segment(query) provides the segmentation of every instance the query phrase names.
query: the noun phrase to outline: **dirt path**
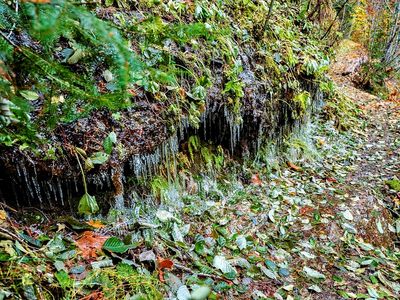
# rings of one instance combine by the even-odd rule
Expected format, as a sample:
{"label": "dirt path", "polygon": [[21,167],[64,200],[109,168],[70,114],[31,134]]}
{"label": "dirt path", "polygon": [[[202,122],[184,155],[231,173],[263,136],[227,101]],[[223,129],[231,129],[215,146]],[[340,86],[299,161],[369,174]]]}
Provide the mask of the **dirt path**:
{"label": "dirt path", "polygon": [[391,195],[387,192],[386,181],[396,177],[400,178],[400,120],[399,115],[400,103],[394,99],[385,101],[355,87],[352,80],[360,63],[366,60],[365,55],[366,51],[362,49],[360,45],[352,44],[352,48],[340,54],[331,69],[331,75],[341,92],[348,97],[360,107],[364,114],[366,127],[360,130],[361,148],[354,171],[350,173],[343,187],[350,195],[352,201],[348,203],[361,237],[370,243],[387,247],[392,246],[395,238],[388,225],[393,223],[392,213],[397,214],[393,209],[398,209],[398,200],[397,195]]}

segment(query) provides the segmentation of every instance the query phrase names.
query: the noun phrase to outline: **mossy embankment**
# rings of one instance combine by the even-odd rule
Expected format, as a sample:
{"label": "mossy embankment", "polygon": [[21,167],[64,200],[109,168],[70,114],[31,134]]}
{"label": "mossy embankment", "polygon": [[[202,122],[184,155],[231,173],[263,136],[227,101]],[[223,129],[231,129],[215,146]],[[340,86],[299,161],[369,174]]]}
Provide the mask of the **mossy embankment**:
{"label": "mossy embankment", "polygon": [[2,74],[2,124],[0,129],[2,181],[1,197],[11,203],[17,201],[18,205],[67,206],[67,202],[84,192],[76,154],[84,165],[89,188],[92,192],[116,189],[116,195],[122,192],[117,188],[130,177],[146,177],[159,173],[176,153],[180,144],[193,134],[221,146],[232,154],[240,157],[243,152],[256,154],[261,143],[273,138],[278,142],[304,119],[321,100],[328,60],[321,37],[323,33],[320,23],[304,18],[304,8],[291,1],[274,3],[274,14],[268,14],[269,8],[263,1],[256,4],[250,1],[203,1],[171,3],[144,1],[125,6],[77,5],[67,1],[59,0],[44,4],[22,3],[17,14],[13,4],[1,3],[2,19],[0,45],[4,53],[1,58]]}

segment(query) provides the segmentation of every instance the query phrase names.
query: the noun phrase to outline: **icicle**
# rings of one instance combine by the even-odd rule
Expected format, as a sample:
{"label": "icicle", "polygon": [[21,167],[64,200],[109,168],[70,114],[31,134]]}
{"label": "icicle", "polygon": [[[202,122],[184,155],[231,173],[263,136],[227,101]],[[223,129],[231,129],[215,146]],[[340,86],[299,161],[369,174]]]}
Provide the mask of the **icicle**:
{"label": "icicle", "polygon": [[[56,193],[54,188],[53,190],[53,184],[52,180],[48,180],[50,181],[47,181],[47,183],[49,187],[51,193],[53,193],[54,198],[53,198],[55,203],[57,203],[58,199],[57,201],[57,193]],[[52,198],[52,197],[53,196],[49,197]]]}
{"label": "icicle", "polygon": [[60,179],[58,176],[56,179],[58,192],[60,196],[61,205],[64,206],[64,198],[61,184]]}
{"label": "icicle", "polygon": [[179,130],[180,140],[181,142],[184,138],[186,133],[187,133],[188,129],[190,126],[189,121],[187,117],[184,117],[180,120],[179,125]]}
{"label": "icicle", "polygon": [[78,193],[79,189],[78,191],[78,184],[77,179],[75,176],[73,179],[75,188],[75,192]]}
{"label": "icicle", "polygon": [[226,106],[224,108],[224,116],[230,130],[230,149],[233,154],[235,147],[236,149],[237,142],[241,141],[240,140],[240,133],[242,129],[242,123],[238,123],[234,114],[230,112]]}
{"label": "icicle", "polygon": [[49,188],[45,185],[49,182],[47,181],[43,181],[42,184],[42,188],[45,192],[46,201],[49,203],[51,203],[51,198],[49,190]]}
{"label": "icicle", "polygon": [[42,208],[43,206],[42,199],[42,195],[41,188],[39,184],[38,179],[36,167],[37,166],[33,165],[34,172],[34,176],[32,177],[31,178],[34,188],[40,203],[40,207]]}
{"label": "icicle", "polygon": [[132,168],[137,178],[139,178],[142,174],[142,168],[143,168],[141,160],[139,155],[137,154],[132,157],[131,161],[133,168]]}
{"label": "icicle", "polygon": [[30,198],[29,196],[28,199],[29,205],[31,205],[31,199],[35,199],[35,197],[29,178],[29,173],[28,173],[26,168],[24,164],[19,165],[21,166],[22,172],[22,176],[25,182],[27,188],[28,188]]}

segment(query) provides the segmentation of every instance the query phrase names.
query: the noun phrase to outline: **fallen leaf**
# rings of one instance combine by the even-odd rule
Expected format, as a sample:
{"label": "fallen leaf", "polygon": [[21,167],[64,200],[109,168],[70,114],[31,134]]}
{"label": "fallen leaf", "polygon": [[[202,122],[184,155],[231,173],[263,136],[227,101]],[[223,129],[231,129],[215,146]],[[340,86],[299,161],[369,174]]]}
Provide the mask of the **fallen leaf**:
{"label": "fallen leaf", "polygon": [[331,177],[327,177],[326,180],[328,182],[337,183],[338,182],[335,178]]}
{"label": "fallen leaf", "polygon": [[57,223],[57,232],[64,230],[66,227],[66,225],[61,223]]}
{"label": "fallen leaf", "polygon": [[6,211],[2,210],[0,210],[0,224],[4,222],[7,218],[7,214]]}
{"label": "fallen leaf", "polygon": [[314,208],[309,206],[305,206],[303,207],[299,210],[299,214],[302,215],[308,214],[309,213],[315,210],[314,209]]}
{"label": "fallen leaf", "polygon": [[159,270],[166,269],[172,269],[173,265],[174,265],[173,261],[169,259],[165,259],[158,257],[157,260],[157,267]]}
{"label": "fallen leaf", "polygon": [[77,246],[82,253],[82,257],[87,258],[85,259],[96,258],[97,256],[97,251],[101,250],[105,241],[109,238],[109,237],[100,235],[92,231],[85,231],[79,239],[75,242]]}
{"label": "fallen leaf", "polygon": [[292,169],[295,171],[302,171],[302,168],[296,165],[291,162],[287,162],[287,165]]}
{"label": "fallen leaf", "polygon": [[346,211],[342,212],[343,217],[346,219],[350,221],[352,221],[354,218],[351,212],[349,211],[351,210],[344,210]]}
{"label": "fallen leaf", "polygon": [[251,181],[251,182],[253,185],[260,186],[262,185],[262,181],[259,176],[259,174],[254,174],[253,176],[252,174]]}
{"label": "fallen leaf", "polygon": [[150,251],[147,251],[140,253],[139,257],[139,261],[143,262],[144,261],[151,261],[155,262],[156,261],[156,257],[153,251],[152,250],[148,250]]}
{"label": "fallen leaf", "polygon": [[103,228],[106,226],[99,220],[91,220],[87,222],[86,223],[94,228],[98,229]]}
{"label": "fallen leaf", "polygon": [[163,259],[159,257],[157,259],[157,266],[158,274],[160,282],[165,282],[163,269],[172,269],[174,263],[171,260],[167,259]]}
{"label": "fallen leaf", "polygon": [[316,279],[324,279],[326,278],[324,274],[321,273],[314,269],[310,268],[304,265],[303,270],[308,277]]}
{"label": "fallen leaf", "polygon": [[80,298],[80,300],[100,300],[104,299],[104,295],[103,292],[98,292],[96,291],[84,297]]}

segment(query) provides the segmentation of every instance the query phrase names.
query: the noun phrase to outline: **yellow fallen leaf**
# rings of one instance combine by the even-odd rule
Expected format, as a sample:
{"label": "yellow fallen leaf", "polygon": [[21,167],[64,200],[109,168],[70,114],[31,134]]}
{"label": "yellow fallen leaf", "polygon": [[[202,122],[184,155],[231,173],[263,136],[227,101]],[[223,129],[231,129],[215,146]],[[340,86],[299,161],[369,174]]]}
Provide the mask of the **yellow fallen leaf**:
{"label": "yellow fallen leaf", "polygon": [[0,220],[4,220],[3,221],[7,219],[7,214],[5,210],[0,210]]}
{"label": "yellow fallen leaf", "polygon": [[64,230],[66,227],[66,225],[61,223],[58,223],[57,226],[57,232]]}
{"label": "yellow fallen leaf", "polygon": [[0,210],[0,224],[6,223],[5,222],[7,218],[7,214],[4,210]]}
{"label": "yellow fallen leaf", "polygon": [[106,226],[99,220],[91,220],[87,222],[85,222],[89,225],[93,227],[99,229],[99,228],[103,228]]}

